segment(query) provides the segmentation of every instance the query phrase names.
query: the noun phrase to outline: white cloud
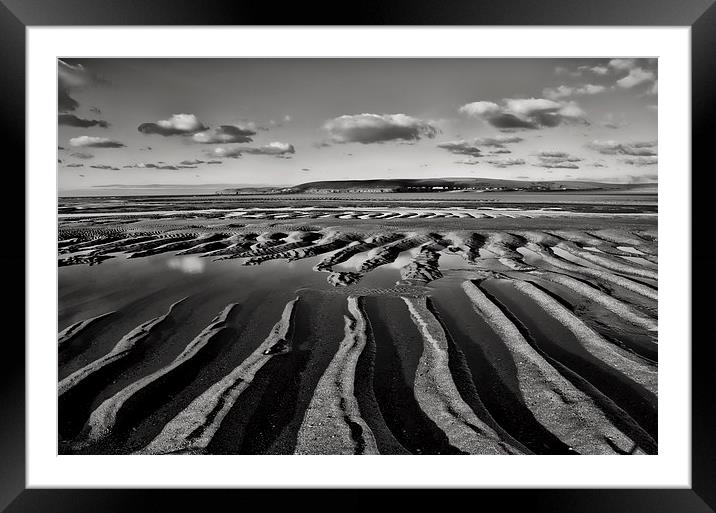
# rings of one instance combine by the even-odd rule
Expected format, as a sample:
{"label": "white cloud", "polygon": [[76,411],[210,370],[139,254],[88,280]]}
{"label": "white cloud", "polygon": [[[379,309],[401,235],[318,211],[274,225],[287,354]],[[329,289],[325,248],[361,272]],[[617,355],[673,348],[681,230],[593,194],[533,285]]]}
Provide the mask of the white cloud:
{"label": "white cloud", "polygon": [[623,71],[631,69],[636,65],[636,59],[626,59],[618,58],[616,59],[611,59],[608,64],[611,67],[617,70]]}
{"label": "white cloud", "polygon": [[548,98],[552,100],[558,100],[572,96],[591,95],[597,94],[606,91],[606,87],[601,85],[591,84],[586,84],[582,86],[571,87],[565,85],[561,85],[555,88],[547,88],[543,90],[543,94]]}
{"label": "white cloud", "polygon": [[78,136],[80,137],[71,138],[69,141],[70,146],[77,147],[111,148],[118,148],[126,146],[118,141],[104,137],[86,136]]}
{"label": "white cloud", "polygon": [[365,144],[396,140],[417,140],[423,137],[432,138],[440,131],[433,123],[403,114],[376,114],[365,113],[356,115],[343,115],[328,121],[322,127],[329,135],[333,142],[340,143],[356,142]]}
{"label": "white cloud", "polygon": [[169,119],[153,122],[139,124],[138,131],[147,134],[158,134],[163,136],[182,135],[188,135],[207,130],[207,126],[200,122],[196,115],[181,113],[179,114],[173,114]]}
{"label": "white cloud", "polygon": [[616,81],[616,83],[619,87],[626,88],[632,88],[645,82],[651,81],[655,79],[655,75],[653,72],[645,70],[639,67],[637,67],[630,70],[628,75]]}
{"label": "white cloud", "polygon": [[469,116],[482,118],[491,125],[501,130],[524,129],[535,129],[545,127],[553,127],[568,121],[583,121],[584,111],[574,102],[565,103],[543,98],[510,98],[503,100],[503,107],[492,102],[480,101],[467,104],[460,107],[459,111]]}

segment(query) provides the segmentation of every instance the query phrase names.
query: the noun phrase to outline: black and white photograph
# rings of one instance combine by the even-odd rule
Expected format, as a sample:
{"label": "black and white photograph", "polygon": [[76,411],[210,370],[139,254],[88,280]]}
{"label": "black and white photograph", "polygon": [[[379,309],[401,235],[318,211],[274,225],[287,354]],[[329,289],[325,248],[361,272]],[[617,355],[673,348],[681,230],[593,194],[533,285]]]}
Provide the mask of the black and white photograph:
{"label": "black and white photograph", "polygon": [[64,455],[659,455],[658,366],[658,59],[652,56],[612,57],[597,58],[93,58],[63,57],[57,60],[57,453]]}

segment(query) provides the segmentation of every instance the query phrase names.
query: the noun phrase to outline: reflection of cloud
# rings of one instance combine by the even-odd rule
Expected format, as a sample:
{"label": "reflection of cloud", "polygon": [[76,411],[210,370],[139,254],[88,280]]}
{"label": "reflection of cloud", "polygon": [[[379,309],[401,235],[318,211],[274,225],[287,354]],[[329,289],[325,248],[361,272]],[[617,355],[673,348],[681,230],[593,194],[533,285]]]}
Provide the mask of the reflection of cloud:
{"label": "reflection of cloud", "polygon": [[203,272],[206,264],[204,260],[197,256],[187,256],[185,257],[175,257],[169,260],[168,263],[169,268],[178,270],[183,273],[188,274],[199,274]]}

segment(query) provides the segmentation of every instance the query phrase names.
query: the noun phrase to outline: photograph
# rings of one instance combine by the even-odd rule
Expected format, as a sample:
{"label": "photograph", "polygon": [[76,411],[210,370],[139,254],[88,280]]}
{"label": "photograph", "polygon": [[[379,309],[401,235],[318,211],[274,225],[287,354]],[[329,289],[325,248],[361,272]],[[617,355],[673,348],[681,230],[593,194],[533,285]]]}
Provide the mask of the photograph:
{"label": "photograph", "polygon": [[648,55],[596,57],[334,57],[137,58],[64,56],[57,58],[57,353],[57,454],[72,455],[658,455],[658,84],[659,58]]}

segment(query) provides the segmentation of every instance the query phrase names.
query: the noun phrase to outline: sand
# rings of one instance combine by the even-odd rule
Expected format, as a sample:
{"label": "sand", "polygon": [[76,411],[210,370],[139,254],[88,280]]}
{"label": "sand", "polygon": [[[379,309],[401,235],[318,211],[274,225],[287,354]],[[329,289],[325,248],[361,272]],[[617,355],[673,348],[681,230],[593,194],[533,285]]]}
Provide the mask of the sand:
{"label": "sand", "polygon": [[[341,204],[329,198],[287,206],[274,198],[244,201],[226,198],[129,200],[110,210],[101,198],[79,210],[80,201],[65,201],[60,216],[58,257],[68,316],[58,337],[62,380],[58,385],[60,416],[72,426],[60,443],[60,453],[208,454],[231,451],[282,454],[528,454],[546,448],[580,454],[635,454],[656,452],[655,401],[647,401],[633,412],[613,406],[624,399],[619,390],[595,385],[580,375],[586,365],[605,382],[608,371],[646,396],[657,396],[658,361],[632,352],[632,337],[651,345],[657,355],[658,246],[655,209],[638,203],[478,204],[462,196],[412,199],[361,198]],[[172,295],[202,283],[202,272],[211,271],[204,293],[216,293],[211,309],[224,307],[211,324],[204,321],[179,344],[171,341],[183,328],[181,322],[166,323],[175,306],[147,321],[118,301],[123,291],[102,291],[104,303],[81,315],[92,298],[82,296],[89,270],[108,267],[127,275],[127,287],[142,287],[131,279],[133,269],[153,269],[157,276],[173,271]],[[498,422],[483,394],[498,393],[480,385],[483,378],[456,345],[453,328],[479,317],[493,337],[489,347],[480,333],[460,333],[461,344],[468,340],[475,350],[501,357],[483,363],[523,407],[513,411],[557,442],[544,445]],[[533,311],[562,327],[575,348],[568,358],[559,352],[547,354],[526,326],[534,325]],[[508,282],[523,308],[513,312],[479,285],[482,280]],[[111,340],[104,351],[91,345],[95,334],[111,328],[113,318],[125,315],[122,326],[137,326]],[[448,295],[460,295],[467,306],[446,323],[438,313]],[[281,266],[291,269],[296,278],[271,279]],[[172,347],[164,360],[142,362],[143,354],[157,355]],[[596,308],[572,308],[575,298]],[[630,330],[610,330],[609,320]],[[253,314],[239,315],[239,302]],[[152,339],[152,351],[142,349]]]}

